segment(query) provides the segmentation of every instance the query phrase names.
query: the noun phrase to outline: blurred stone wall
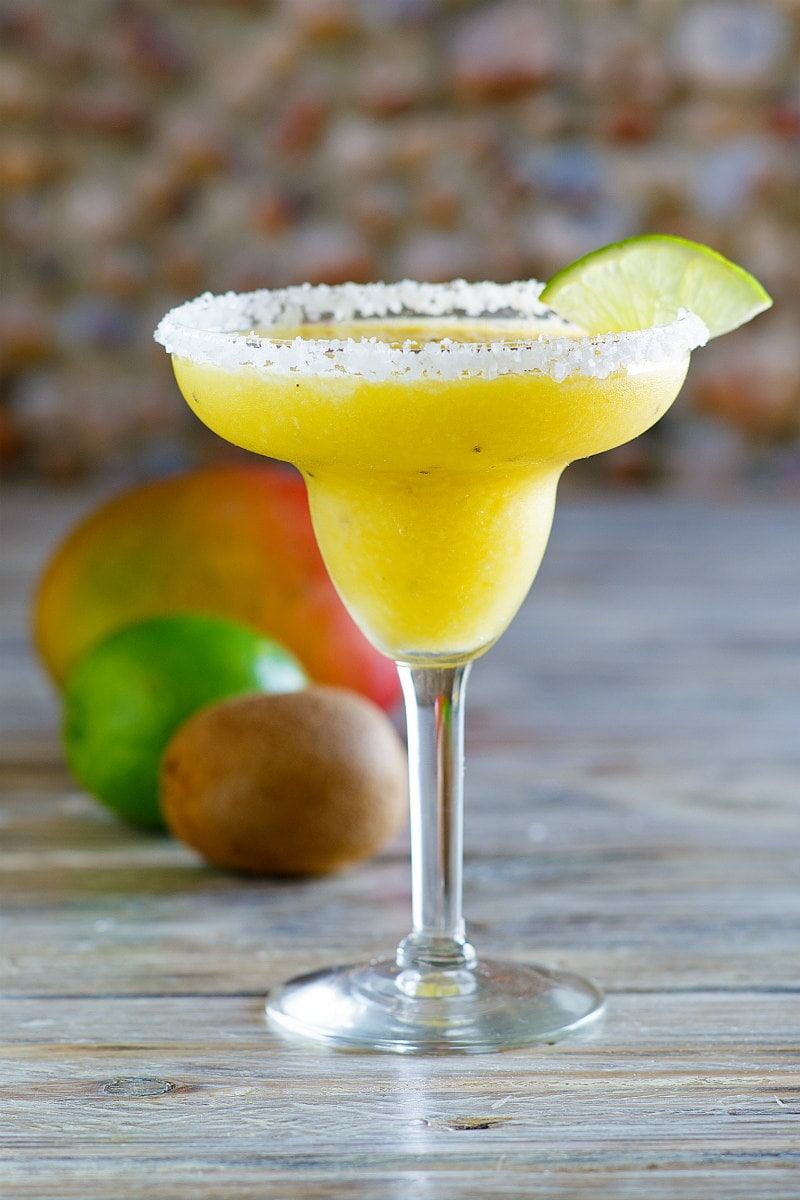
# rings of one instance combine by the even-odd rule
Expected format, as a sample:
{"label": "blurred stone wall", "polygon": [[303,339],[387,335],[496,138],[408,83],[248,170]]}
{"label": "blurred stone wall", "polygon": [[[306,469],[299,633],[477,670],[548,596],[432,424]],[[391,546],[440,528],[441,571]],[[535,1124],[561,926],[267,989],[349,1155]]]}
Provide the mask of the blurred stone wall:
{"label": "blurred stone wall", "polygon": [[548,276],[556,267],[603,243],[644,231],[674,232],[709,243],[757,273],[776,298],[776,310],[698,356],[666,441],[679,471],[748,471],[756,461],[792,475],[800,411],[800,6],[793,0],[126,0],[0,0],[0,453],[5,470],[63,479],[123,462],[143,474],[221,452],[185,409],[150,331],[165,308],[202,290],[243,289],[309,280]]}

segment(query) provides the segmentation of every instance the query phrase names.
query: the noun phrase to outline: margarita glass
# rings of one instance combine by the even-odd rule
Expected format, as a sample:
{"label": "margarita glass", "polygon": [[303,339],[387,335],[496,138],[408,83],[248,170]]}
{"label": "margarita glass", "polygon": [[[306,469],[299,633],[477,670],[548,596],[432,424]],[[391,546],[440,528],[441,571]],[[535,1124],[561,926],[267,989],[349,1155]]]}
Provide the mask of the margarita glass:
{"label": "margarita glass", "polygon": [[532,583],[548,540],[559,477],[568,462],[623,444],[654,424],[673,402],[684,380],[691,351],[707,339],[706,325],[690,312],[665,325],[628,333],[586,337],[546,308],[537,284],[404,283],[322,286],[200,297],[166,315],[155,335],[172,357],[177,381],[188,403],[208,426],[236,445],[295,464],[305,476],[316,535],[334,583],[356,621],[376,646],[397,662],[406,703],[410,776],[412,929],[392,957],[323,971],[288,982],[266,1005],[271,1024],[285,1031],[334,1045],[406,1052],[485,1051],[553,1039],[594,1019],[602,1009],[603,995],[592,982],[565,971],[484,960],[467,941],[462,911],[464,689],[471,663],[494,643],[512,619]]}

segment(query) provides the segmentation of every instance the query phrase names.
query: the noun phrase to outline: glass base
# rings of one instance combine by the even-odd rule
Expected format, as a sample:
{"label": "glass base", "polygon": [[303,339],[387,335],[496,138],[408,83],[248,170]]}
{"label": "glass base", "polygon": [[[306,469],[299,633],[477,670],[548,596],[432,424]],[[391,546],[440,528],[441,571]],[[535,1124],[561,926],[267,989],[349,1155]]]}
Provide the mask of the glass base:
{"label": "glass base", "polygon": [[282,1033],[335,1047],[412,1054],[435,1054],[492,1052],[560,1038],[598,1018],[604,1006],[604,996],[592,982],[574,974],[540,967],[484,961],[472,965],[425,972],[401,966],[393,958],[365,964],[326,969],[288,981],[267,1003],[266,1012],[271,1026]]}

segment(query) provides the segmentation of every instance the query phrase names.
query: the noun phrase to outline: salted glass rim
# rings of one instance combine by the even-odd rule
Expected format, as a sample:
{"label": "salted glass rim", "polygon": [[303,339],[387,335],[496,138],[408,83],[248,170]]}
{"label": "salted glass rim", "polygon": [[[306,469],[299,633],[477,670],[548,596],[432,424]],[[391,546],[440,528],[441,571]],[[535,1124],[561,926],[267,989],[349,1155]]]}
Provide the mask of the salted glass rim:
{"label": "salted glass rim", "polygon": [[[579,333],[541,300],[542,282],[530,280],[499,284],[459,279],[440,284],[405,280],[395,283],[306,284],[247,292],[205,293],[168,311],[153,335],[171,356],[233,372],[246,368],[271,374],[350,375],[377,380],[399,377],[456,379],[468,376],[492,377],[533,372],[562,380],[573,374],[602,378],[615,373],[680,362],[709,339],[707,325],[695,314],[681,309],[673,321],[645,329],[599,334]],[[531,325],[531,340],[502,341],[410,340],[398,345],[375,338],[270,337],[270,328],[287,329],[307,324],[391,318],[438,318],[506,321]]]}

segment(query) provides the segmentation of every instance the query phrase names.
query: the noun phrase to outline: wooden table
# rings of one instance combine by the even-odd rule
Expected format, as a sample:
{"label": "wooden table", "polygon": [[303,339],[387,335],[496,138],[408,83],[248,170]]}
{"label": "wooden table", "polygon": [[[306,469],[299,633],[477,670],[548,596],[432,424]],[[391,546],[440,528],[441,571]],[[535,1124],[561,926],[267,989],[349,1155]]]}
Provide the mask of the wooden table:
{"label": "wooden table", "polygon": [[3,496],[2,866],[0,1195],[4,1197],[259,1198],[632,1197],[797,1198],[800,1186],[800,504],[754,497],[726,504],[653,497],[567,500],[561,507],[541,577],[509,634],[473,671],[468,726],[466,901],[472,939],[495,955],[565,966],[595,977],[609,993],[608,1015],[596,1030],[561,1043],[490,1056],[428,1059],[334,1052],[282,1044],[264,1026],[265,991],[295,971],[388,950],[408,928],[408,847],[403,837],[377,860],[340,875],[308,882],[245,881],[206,867],[179,844],[125,829],[79,791],[61,764],[55,703],[24,642],[24,618],[30,582],[56,536],[96,497],[85,494],[42,496],[21,487]]}

